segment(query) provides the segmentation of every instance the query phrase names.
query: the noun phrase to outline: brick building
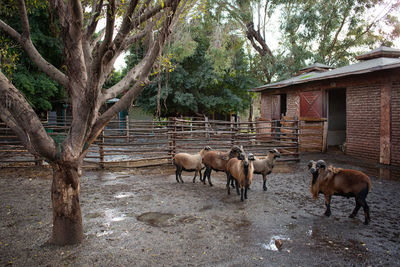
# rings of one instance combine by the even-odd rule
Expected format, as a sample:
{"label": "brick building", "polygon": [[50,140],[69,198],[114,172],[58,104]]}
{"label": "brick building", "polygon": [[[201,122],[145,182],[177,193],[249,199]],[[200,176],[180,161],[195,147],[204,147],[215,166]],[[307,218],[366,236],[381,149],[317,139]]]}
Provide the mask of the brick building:
{"label": "brick building", "polygon": [[344,145],[346,154],[375,161],[384,164],[400,166],[400,50],[386,47],[381,47],[357,57],[359,62],[351,65],[335,69],[318,63],[301,70],[298,76],[282,81],[261,86],[252,90],[261,93],[261,118],[267,120],[280,119],[282,115],[291,117],[327,120],[327,134],[325,140],[328,146]]}

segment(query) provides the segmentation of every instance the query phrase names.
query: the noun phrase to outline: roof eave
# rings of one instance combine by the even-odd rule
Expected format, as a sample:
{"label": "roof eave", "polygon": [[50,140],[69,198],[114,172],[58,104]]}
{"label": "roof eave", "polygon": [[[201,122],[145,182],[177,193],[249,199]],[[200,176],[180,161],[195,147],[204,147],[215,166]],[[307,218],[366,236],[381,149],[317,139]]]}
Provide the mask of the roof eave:
{"label": "roof eave", "polygon": [[326,76],[306,79],[292,82],[273,85],[266,85],[255,88],[249,91],[257,92],[261,92],[268,89],[280,89],[294,85],[296,85],[314,81],[326,80],[331,79],[347,76],[362,74],[378,71],[388,69],[398,68],[400,67],[400,63],[394,63],[396,64],[392,64],[384,66],[377,66],[372,68],[360,70],[344,73],[335,74],[330,76]]}

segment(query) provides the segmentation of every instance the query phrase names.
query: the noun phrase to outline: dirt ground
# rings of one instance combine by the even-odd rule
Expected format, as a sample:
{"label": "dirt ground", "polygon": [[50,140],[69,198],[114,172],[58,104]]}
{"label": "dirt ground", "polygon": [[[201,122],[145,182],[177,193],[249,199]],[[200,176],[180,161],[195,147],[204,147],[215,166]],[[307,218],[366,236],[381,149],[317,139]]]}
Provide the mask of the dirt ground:
{"label": "dirt ground", "polygon": [[[184,173],[184,184],[177,184],[172,167],[152,168],[106,171],[84,171],[81,183],[81,200],[85,237],[83,244],[61,247],[43,245],[50,237],[52,226],[52,212],[50,199],[51,171],[41,169],[0,169],[0,265],[21,266],[322,266],[400,266],[400,203],[399,199],[400,179],[381,179],[376,176],[381,172],[373,166],[342,155],[318,154],[307,154],[296,164],[279,164],[267,180],[268,192],[262,191],[262,178],[258,175],[254,178],[248,199],[241,203],[234,190],[228,197],[225,186],[226,179],[222,173],[212,173],[214,187],[198,182],[192,184],[192,173]],[[371,222],[369,226],[363,225],[363,213],[361,209],[356,219],[347,218],[354,207],[354,200],[333,196],[331,217],[322,216],[325,209],[323,197],[313,202],[309,191],[310,177],[306,166],[309,159],[322,159],[337,166],[362,170],[371,173],[373,188],[367,199],[371,210]]]}

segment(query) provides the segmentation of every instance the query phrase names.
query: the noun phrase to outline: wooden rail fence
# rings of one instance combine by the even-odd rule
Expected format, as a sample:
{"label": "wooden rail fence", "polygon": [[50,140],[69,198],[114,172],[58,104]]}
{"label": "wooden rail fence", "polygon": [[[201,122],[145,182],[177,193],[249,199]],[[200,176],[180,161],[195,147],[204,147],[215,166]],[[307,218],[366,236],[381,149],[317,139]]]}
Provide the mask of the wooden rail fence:
{"label": "wooden rail fence", "polygon": [[[232,145],[242,146],[246,152],[251,152],[257,156],[265,156],[270,149],[277,148],[282,154],[280,161],[299,161],[299,121],[295,120],[244,122],[208,120],[207,118],[172,118],[161,120],[146,121],[142,120],[131,120],[128,117],[111,121],[98,138],[91,146],[84,162],[84,167],[132,167],[165,164],[170,163],[173,155],[180,152],[197,153],[206,145],[210,146],[214,149],[229,150]],[[33,157],[22,145],[16,135],[2,122],[0,128],[0,166],[22,166],[43,163],[43,159]],[[63,121],[43,122],[47,132],[59,145],[63,141],[69,128],[70,121]]]}

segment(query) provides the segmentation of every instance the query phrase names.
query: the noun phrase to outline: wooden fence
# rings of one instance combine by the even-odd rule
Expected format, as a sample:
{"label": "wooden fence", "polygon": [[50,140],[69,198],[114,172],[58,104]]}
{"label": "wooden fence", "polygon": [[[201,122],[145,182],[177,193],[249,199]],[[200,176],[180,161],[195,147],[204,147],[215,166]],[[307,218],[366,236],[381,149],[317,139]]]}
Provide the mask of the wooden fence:
{"label": "wooden fence", "polygon": [[[298,142],[299,130],[298,120],[246,122],[235,122],[210,120],[202,118],[172,118],[154,121],[147,121],[131,120],[127,118],[111,121],[98,138],[91,146],[84,162],[84,167],[132,167],[165,164],[170,163],[173,155],[180,152],[197,153],[206,145],[210,146],[214,149],[229,150],[232,145],[241,145],[246,152],[251,152],[257,156],[265,156],[270,149],[277,148],[282,154],[280,161],[299,161],[299,146]],[[19,140],[5,124],[0,124],[0,166],[38,164],[44,160],[36,159],[24,148]],[[46,121],[44,125],[48,133],[58,144],[63,141],[69,128],[69,122],[64,121],[51,123]]]}

